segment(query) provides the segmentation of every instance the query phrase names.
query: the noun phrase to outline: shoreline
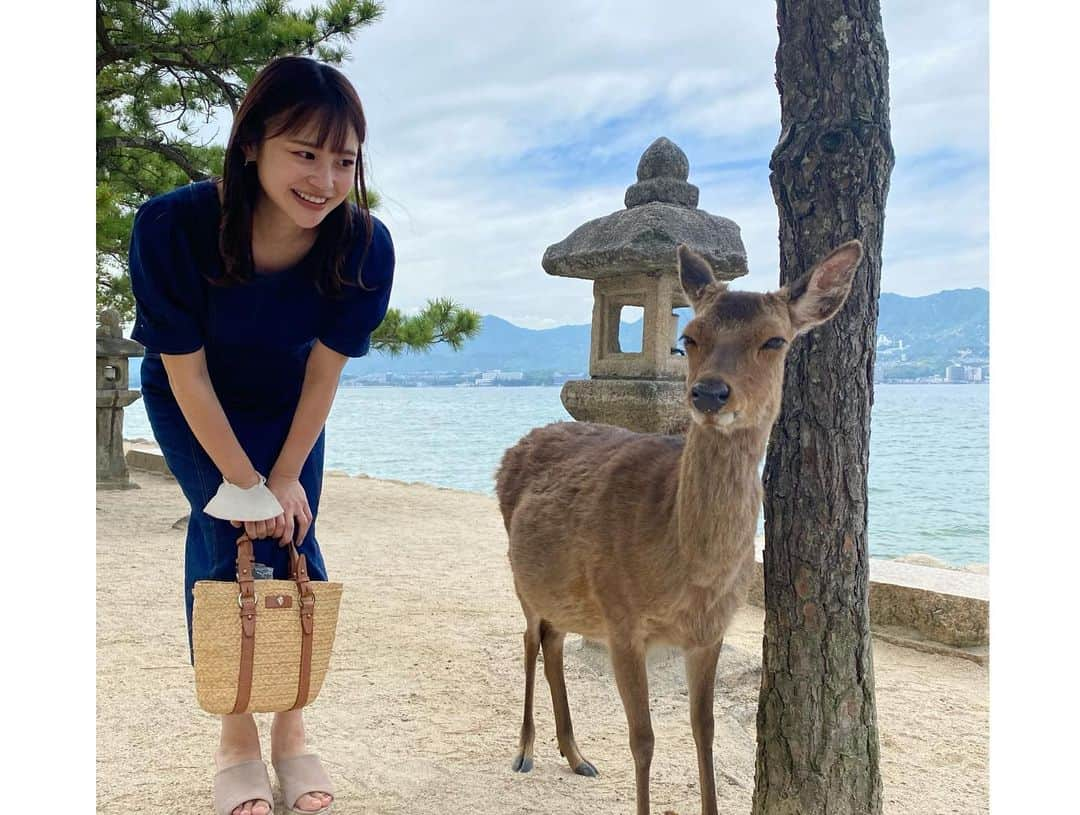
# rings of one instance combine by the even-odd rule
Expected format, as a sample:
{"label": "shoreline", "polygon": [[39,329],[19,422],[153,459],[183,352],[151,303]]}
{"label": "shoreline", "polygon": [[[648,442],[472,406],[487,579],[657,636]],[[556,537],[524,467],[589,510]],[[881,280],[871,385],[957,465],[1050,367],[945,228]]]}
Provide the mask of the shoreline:
{"label": "shoreline", "polygon": [[[930,553],[915,549],[902,555],[887,557],[871,554],[871,559],[923,566],[984,575],[989,575],[989,563],[977,561],[966,563],[955,563],[944,560]],[[429,487],[434,489],[493,498],[495,494],[423,481],[411,481],[371,475],[366,473],[351,473],[344,470],[327,468],[324,472],[325,476],[369,479],[408,486],[412,485]],[[140,437],[123,439],[125,454],[133,449],[160,453],[154,440]],[[157,472],[162,472],[162,466],[155,464],[143,468]],[[756,541],[761,543],[764,537],[758,534]],[[129,457],[129,467],[134,466]]]}

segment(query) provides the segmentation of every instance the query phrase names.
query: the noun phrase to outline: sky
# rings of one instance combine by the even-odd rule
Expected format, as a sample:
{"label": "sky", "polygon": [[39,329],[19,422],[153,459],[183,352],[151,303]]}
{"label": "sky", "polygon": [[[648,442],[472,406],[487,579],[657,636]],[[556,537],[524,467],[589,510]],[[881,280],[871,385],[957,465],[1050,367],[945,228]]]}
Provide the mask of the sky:
{"label": "sky", "polygon": [[[532,329],[591,320],[591,282],[548,276],[540,265],[544,250],[587,221],[620,210],[642,152],[659,135],[672,139],[690,158],[690,182],[700,188],[700,208],[733,219],[741,228],[751,273],[734,284],[739,289],[775,289],[779,277],[776,210],[768,180],[768,162],[779,132],[779,101],[774,79],[777,38],[774,2],[752,1],[653,0],[439,3],[429,0],[386,0],[383,19],[358,32],[343,70],[359,90],[368,120],[366,177],[383,198],[377,213],[396,240],[397,268],[392,305],[410,313],[438,295]],[[890,58],[891,126],[896,159],[887,203],[882,290],[910,296],[988,284],[988,10],[980,0],[883,0],[882,12]]]}

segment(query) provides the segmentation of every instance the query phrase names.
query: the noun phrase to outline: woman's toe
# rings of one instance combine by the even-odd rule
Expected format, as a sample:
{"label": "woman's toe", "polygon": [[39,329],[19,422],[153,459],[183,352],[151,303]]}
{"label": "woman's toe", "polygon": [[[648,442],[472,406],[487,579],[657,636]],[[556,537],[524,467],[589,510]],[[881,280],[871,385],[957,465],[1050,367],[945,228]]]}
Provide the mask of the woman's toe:
{"label": "woman's toe", "polygon": [[325,807],[329,802],[321,793],[306,793],[301,796],[296,805],[297,809],[310,812],[316,812]]}

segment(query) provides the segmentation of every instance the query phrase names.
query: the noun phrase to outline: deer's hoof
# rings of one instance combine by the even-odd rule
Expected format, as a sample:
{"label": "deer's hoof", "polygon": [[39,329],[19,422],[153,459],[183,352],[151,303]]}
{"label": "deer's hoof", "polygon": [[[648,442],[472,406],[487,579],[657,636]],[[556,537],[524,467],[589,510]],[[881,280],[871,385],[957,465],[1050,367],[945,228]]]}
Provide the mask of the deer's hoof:
{"label": "deer's hoof", "polygon": [[533,760],[522,753],[516,756],[512,764],[512,769],[516,772],[526,773],[532,770],[533,766]]}
{"label": "deer's hoof", "polygon": [[574,768],[574,773],[584,776],[590,777],[594,777],[598,776],[598,769],[587,760],[583,760],[581,764]]}

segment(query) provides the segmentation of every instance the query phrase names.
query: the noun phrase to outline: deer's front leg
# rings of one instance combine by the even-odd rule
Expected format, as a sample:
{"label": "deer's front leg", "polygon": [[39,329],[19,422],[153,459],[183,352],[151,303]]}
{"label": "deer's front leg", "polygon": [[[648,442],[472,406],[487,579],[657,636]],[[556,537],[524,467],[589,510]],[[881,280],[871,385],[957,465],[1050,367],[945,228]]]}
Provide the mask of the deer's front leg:
{"label": "deer's front leg", "polygon": [[685,657],[692,729],[697,752],[702,815],[717,815],[716,794],[713,758],[714,720],[714,690],[717,665],[722,642],[712,646],[686,650]]}
{"label": "deer's front leg", "polygon": [[644,643],[616,643],[613,636],[610,648],[613,668],[617,685],[628,721],[630,746],[635,763],[637,815],[649,815],[649,777],[654,741],[649,708],[648,687]]}

